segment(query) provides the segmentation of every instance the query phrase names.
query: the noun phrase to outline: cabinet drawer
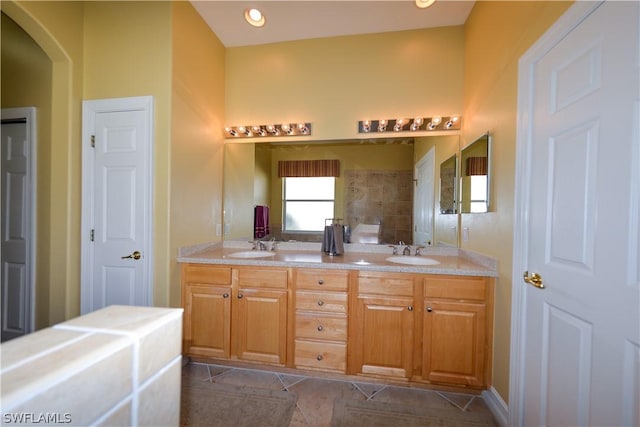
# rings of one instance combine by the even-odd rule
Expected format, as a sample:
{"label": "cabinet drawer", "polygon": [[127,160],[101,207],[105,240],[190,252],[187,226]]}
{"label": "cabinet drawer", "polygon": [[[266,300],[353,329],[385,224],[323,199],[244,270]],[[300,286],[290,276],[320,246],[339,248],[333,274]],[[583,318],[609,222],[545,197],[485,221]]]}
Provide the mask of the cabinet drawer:
{"label": "cabinet drawer", "polygon": [[344,271],[340,271],[317,269],[299,269],[296,273],[296,285],[297,289],[319,290],[336,291],[346,291],[348,287],[348,272]]}
{"label": "cabinet drawer", "polygon": [[250,269],[240,268],[233,271],[237,274],[237,282],[240,288],[277,288],[286,289],[288,273],[286,269],[272,269],[252,268]]}
{"label": "cabinet drawer", "polygon": [[451,276],[441,277],[436,276],[425,278],[424,285],[424,296],[430,298],[436,298],[460,300],[471,300],[484,301],[486,293],[487,279],[482,277],[471,277]]}
{"label": "cabinet drawer", "polygon": [[297,368],[308,368],[322,370],[326,370],[346,372],[346,344],[340,343],[333,343],[315,342],[303,340],[295,340],[295,364]]}
{"label": "cabinet drawer", "polygon": [[222,267],[194,264],[186,264],[183,267],[184,282],[189,283],[210,284],[225,285],[231,285],[231,269],[228,267]]}
{"label": "cabinet drawer", "polygon": [[396,296],[413,296],[414,290],[413,288],[414,280],[412,276],[389,273],[368,272],[366,273],[361,273],[358,279],[358,294],[370,294]]}
{"label": "cabinet drawer", "polygon": [[296,294],[296,310],[323,312],[334,313],[341,313],[346,315],[347,311],[347,293],[323,292],[297,291]]}
{"label": "cabinet drawer", "polygon": [[346,341],[347,337],[347,317],[330,316],[319,314],[298,312],[296,316],[296,337],[301,338],[309,338],[319,340],[329,340]]}

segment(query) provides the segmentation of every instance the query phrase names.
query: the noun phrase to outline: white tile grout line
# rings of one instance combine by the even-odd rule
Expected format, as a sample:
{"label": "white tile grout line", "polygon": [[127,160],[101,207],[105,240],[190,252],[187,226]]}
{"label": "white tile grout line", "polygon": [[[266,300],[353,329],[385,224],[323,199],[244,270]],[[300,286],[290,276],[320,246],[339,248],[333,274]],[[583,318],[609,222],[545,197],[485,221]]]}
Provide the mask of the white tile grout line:
{"label": "white tile grout line", "polygon": [[[471,395],[468,396],[469,397],[469,401],[462,407],[452,400],[450,399],[445,395],[438,391],[436,391],[436,394],[442,398],[462,411],[467,411],[468,407],[475,398],[475,396]],[[460,395],[465,396],[467,396],[467,395],[460,393]]]}
{"label": "white tile grout line", "polygon": [[284,381],[283,378],[284,374],[276,374],[278,379],[282,385],[283,386],[283,390],[289,392],[289,387],[292,387],[298,384],[307,379],[307,377],[301,376],[291,376],[300,378],[298,380],[287,385]]}

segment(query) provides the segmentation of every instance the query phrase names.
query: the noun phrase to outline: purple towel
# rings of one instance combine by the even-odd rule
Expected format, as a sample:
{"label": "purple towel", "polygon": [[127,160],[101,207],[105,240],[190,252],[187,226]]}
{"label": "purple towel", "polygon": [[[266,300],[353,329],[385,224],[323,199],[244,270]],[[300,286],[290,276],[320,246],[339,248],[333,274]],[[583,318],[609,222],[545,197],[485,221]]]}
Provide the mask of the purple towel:
{"label": "purple towel", "polygon": [[262,238],[270,234],[269,217],[269,206],[261,206],[259,205],[255,207],[254,214],[254,238]]}

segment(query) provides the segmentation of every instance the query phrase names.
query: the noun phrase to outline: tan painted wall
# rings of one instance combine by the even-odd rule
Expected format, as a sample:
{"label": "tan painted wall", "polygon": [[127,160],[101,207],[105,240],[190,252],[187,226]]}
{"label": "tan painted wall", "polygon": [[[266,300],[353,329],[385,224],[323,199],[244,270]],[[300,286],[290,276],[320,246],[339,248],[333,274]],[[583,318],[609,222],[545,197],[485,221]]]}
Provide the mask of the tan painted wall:
{"label": "tan painted wall", "polygon": [[223,138],[222,134],[224,109],[224,47],[204,22],[189,2],[174,2],[172,17],[172,44],[171,143],[170,159],[171,169],[170,183],[171,195],[169,203],[170,215],[170,237],[168,263],[171,267],[169,287],[169,306],[181,306],[179,269],[175,259],[178,247],[220,240],[221,236],[216,236],[216,225],[221,223],[223,189],[222,184],[223,162]]}
{"label": "tan painted wall", "polygon": [[51,232],[47,242],[50,254],[42,259],[52,267],[46,279],[49,284],[49,314],[45,326],[80,314],[80,187],[81,158],[80,141],[82,100],[149,95],[154,97],[155,118],[154,175],[154,304],[160,306],[181,304],[176,258],[178,246],[216,239],[213,233],[221,215],[222,191],[222,136],[224,105],[224,48],[187,2],[24,2],[2,1],[2,10],[30,35],[52,60],[52,97],[50,178],[51,209],[47,214]]}
{"label": "tan painted wall", "polygon": [[462,247],[480,252],[498,259],[499,275],[496,288],[493,381],[495,389],[506,402],[509,392],[509,374],[512,256],[514,197],[518,59],[569,6],[570,2],[497,2],[482,1],[476,3],[465,25],[465,32],[464,125],[462,143],[462,149],[488,130],[492,136],[491,203],[490,214],[462,214],[462,227],[469,227],[469,241],[462,243]]}
{"label": "tan painted wall", "polygon": [[[48,320],[39,319],[39,326],[53,324],[79,314],[79,268],[80,248],[79,244],[80,198],[80,142],[83,65],[83,22],[84,4],[77,2],[27,2],[1,1],[0,8],[13,20],[37,43],[52,61],[52,70],[50,130],[47,136],[50,144],[50,158],[39,159],[50,164],[48,185],[51,202],[47,211],[42,214],[48,217],[49,235],[43,234],[39,246],[44,258],[38,261],[38,269],[45,263],[50,267],[38,272],[49,287],[48,302]],[[41,315],[46,315],[45,311],[38,310]]]}
{"label": "tan painted wall", "polygon": [[85,53],[84,72],[84,99],[112,98],[149,95],[154,97],[155,122],[154,137],[154,227],[153,240],[154,254],[153,303],[157,306],[167,306],[169,302],[169,284],[170,266],[176,256],[169,251],[169,203],[171,108],[171,49],[172,45],[171,30],[171,2],[86,2],[85,7],[85,21],[84,44]]}
{"label": "tan painted wall", "polygon": [[304,121],[312,121],[312,139],[319,140],[357,137],[357,121],[369,118],[413,117],[418,114],[431,115],[459,114],[463,106],[462,80],[463,76],[463,28],[459,26],[422,30],[308,40],[227,49],[226,96],[226,121],[229,126]]}
{"label": "tan painted wall", "polygon": [[52,62],[43,50],[13,21],[3,13],[1,25],[2,67],[1,80],[2,108],[36,106],[37,138],[36,158],[38,162],[36,168],[37,180],[35,184],[37,197],[36,206],[36,228],[37,232],[36,247],[36,297],[35,328],[40,329],[49,325],[49,270],[50,254],[49,250],[51,189],[49,185],[51,177],[51,106]]}

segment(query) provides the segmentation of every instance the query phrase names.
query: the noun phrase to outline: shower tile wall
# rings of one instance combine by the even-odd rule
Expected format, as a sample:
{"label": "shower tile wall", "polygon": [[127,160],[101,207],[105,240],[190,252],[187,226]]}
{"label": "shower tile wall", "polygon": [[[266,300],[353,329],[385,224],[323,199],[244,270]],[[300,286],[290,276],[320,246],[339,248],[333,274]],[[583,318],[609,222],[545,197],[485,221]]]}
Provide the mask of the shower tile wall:
{"label": "shower tile wall", "polygon": [[412,242],[413,183],[413,174],[411,170],[345,170],[345,191],[344,195],[345,215],[345,224],[349,225],[354,229],[359,224],[381,224],[381,243],[389,244],[396,243],[401,240],[409,244]]}

